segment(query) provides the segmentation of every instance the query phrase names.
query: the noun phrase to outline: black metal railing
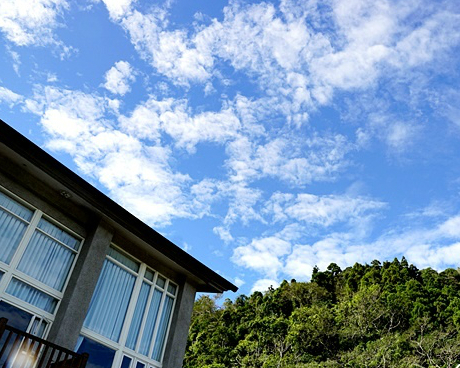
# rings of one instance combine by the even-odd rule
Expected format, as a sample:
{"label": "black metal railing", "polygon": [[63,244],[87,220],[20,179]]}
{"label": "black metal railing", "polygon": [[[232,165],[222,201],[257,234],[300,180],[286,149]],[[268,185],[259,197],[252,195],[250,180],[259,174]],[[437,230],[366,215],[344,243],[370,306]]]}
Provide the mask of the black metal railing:
{"label": "black metal railing", "polygon": [[79,354],[72,351],[28,333],[22,331],[7,325],[7,318],[0,318],[0,367],[5,368],[85,368],[88,357],[87,353]]}

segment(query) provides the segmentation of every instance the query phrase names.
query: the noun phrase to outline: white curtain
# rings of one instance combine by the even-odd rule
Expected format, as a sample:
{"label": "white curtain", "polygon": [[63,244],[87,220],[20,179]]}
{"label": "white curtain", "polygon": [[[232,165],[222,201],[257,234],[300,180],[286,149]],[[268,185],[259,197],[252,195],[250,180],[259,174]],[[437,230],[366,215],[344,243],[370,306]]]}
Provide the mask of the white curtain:
{"label": "white curtain", "polygon": [[134,314],[132,320],[126,343],[127,347],[134,350],[137,342],[142,321],[146,307],[147,301],[151,287],[148,283],[143,282],[139,295]]}
{"label": "white curtain", "polygon": [[159,308],[162,296],[163,293],[157,289],[155,289],[150,306],[149,311],[141,340],[139,349],[139,353],[148,356],[151,343],[155,326],[157,319]]}
{"label": "white curtain", "polygon": [[89,310],[84,323],[85,327],[114,341],[118,342],[135,281],[135,276],[120,267],[109,260],[106,259],[94,293],[90,305]]}
{"label": "white curtain", "polygon": [[20,281],[14,278],[13,277],[7,288],[6,292],[26,302],[46,311],[53,314],[57,303],[56,299],[36,289],[31,286]]}
{"label": "white curtain", "polygon": [[175,300],[167,295],[159,324],[158,332],[156,338],[154,348],[152,354],[152,358],[155,360],[160,361],[166,336],[167,329],[168,327],[174,301]]}
{"label": "white curtain", "polygon": [[18,270],[23,272],[37,280],[61,292],[64,285],[76,254],[72,251],[65,247],[46,235],[36,230],[31,239],[18,266]]}
{"label": "white curtain", "polygon": [[21,218],[26,221],[28,221],[32,218],[33,212],[14,201],[0,192],[0,205],[19,217],[16,217],[4,210],[0,208],[0,260],[8,264],[9,264],[23,236],[28,224],[20,219]]}

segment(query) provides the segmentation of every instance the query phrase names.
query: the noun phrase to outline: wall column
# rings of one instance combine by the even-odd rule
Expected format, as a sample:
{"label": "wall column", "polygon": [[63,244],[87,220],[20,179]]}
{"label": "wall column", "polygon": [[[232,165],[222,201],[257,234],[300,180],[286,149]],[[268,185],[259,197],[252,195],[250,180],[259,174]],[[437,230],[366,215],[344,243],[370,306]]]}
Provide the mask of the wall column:
{"label": "wall column", "polygon": [[182,366],[189,330],[196,292],[196,288],[194,287],[186,281],[181,285],[179,293],[177,297],[175,308],[167,342],[163,363],[163,368],[178,368]]}
{"label": "wall column", "polygon": [[72,350],[74,349],[90,304],[91,299],[94,291],[109,247],[113,236],[113,230],[101,220],[85,240],[79,255],[54,321],[48,335],[47,340]]}

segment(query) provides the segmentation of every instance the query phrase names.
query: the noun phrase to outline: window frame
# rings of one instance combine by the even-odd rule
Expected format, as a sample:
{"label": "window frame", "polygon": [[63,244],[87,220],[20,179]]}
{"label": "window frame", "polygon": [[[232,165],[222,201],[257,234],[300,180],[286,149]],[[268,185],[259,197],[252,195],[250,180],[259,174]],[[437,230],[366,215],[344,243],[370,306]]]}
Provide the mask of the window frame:
{"label": "window frame", "polygon": [[[161,368],[162,366],[168,338],[172,322],[180,287],[177,283],[162,274],[127,252],[118,245],[111,243],[110,247],[140,264],[137,273],[108,254],[107,253],[105,258],[119,266],[124,270],[137,277],[136,278],[126,312],[123,324],[118,341],[114,341],[106,337],[83,326],[80,332],[80,335],[95,341],[107,347],[115,350],[115,355],[112,364],[112,368],[120,368],[124,356],[131,358],[130,368],[136,368],[137,362],[143,363],[146,368]],[[141,324],[139,330],[139,335],[134,350],[126,346],[130,328],[133,318],[143,282],[148,283],[151,287],[143,313]],[[150,342],[148,356],[138,352],[146,323],[149,308],[150,308],[154,292],[157,287],[162,293],[156,321]],[[153,353],[155,343],[158,333],[162,313],[163,313],[165,302],[167,296],[173,298],[173,303],[167,327],[164,341],[159,362],[150,357]],[[156,284],[158,277],[165,279],[165,286],[162,288]],[[147,270],[153,272],[154,276],[152,281],[145,277]],[[174,285],[176,289],[174,295],[167,290],[170,284]]]}
{"label": "window frame", "polygon": [[[0,260],[0,271],[4,273],[0,279],[0,299],[16,307],[32,314],[37,318],[42,319],[48,324],[42,338],[46,338],[57,313],[78,259],[85,240],[82,236],[14,193],[0,185],[0,192],[14,201],[30,210],[32,215],[29,221],[27,221],[5,207],[0,206],[0,210],[8,213],[26,224],[26,228],[9,263],[8,264]],[[35,231],[38,231],[72,252],[74,257],[62,287],[62,291],[53,288],[19,270],[18,267]],[[22,282],[55,299],[56,304],[52,313],[44,310],[12,295],[6,292],[13,278]],[[47,233],[37,226],[42,218],[67,233],[78,240],[79,244],[77,248],[73,249],[58,239]]]}

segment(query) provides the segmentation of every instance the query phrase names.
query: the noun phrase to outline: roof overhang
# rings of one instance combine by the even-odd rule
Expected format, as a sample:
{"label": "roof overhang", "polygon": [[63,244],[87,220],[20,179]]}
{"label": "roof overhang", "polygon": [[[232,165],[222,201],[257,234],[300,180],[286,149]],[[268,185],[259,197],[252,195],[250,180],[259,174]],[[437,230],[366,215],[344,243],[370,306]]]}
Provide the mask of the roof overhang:
{"label": "roof overhang", "polygon": [[197,292],[214,292],[221,293],[228,290],[237,291],[237,287],[183,250],[160,234],[107,196],[54,158],[0,119],[0,150],[5,149],[9,150],[26,161],[42,174],[41,176],[59,183],[70,192],[89,207],[151,246],[155,251],[173,262],[193,276],[197,283]]}

